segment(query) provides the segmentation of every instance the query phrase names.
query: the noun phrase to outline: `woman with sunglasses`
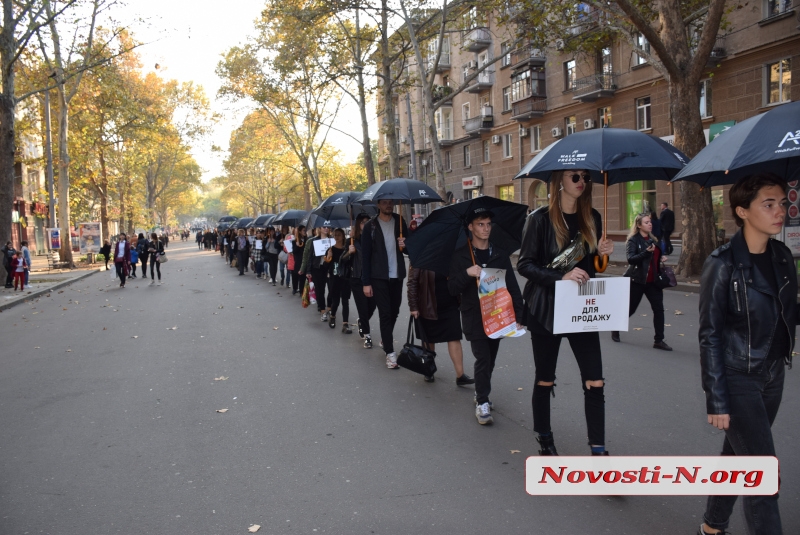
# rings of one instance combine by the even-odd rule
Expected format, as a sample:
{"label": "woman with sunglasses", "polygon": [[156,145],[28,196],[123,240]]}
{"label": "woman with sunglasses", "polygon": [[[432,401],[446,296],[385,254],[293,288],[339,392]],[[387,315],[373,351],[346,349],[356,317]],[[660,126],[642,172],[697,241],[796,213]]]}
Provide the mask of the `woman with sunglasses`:
{"label": "woman with sunglasses", "polygon": [[[604,428],[604,385],[599,333],[589,332],[553,335],[555,283],[560,280],[571,280],[582,285],[595,275],[594,256],[613,254],[613,241],[598,238],[602,235],[602,223],[600,215],[591,205],[592,195],[591,178],[587,170],[553,171],[549,187],[549,205],[533,212],[527,217],[517,269],[520,274],[528,279],[523,293],[526,304],[526,324],[531,333],[535,370],[535,377],[532,399],[534,430],[541,448],[540,455],[557,455],[550,423],[550,398],[554,393],[558,353],[562,338],[567,338],[578,363],[584,397],[584,407],[592,455],[606,455]],[[574,261],[564,265],[553,261],[567,249],[578,251]]]}

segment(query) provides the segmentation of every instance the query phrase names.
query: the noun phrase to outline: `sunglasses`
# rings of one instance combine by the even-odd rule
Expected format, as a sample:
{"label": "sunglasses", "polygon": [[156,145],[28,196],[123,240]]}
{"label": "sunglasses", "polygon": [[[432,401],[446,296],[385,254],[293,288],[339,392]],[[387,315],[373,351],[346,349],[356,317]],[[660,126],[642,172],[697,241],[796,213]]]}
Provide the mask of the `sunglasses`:
{"label": "sunglasses", "polygon": [[575,173],[571,175],[569,175],[573,183],[578,183],[580,179],[583,179],[585,183],[587,183],[591,182],[591,176],[588,174],[583,174]]}

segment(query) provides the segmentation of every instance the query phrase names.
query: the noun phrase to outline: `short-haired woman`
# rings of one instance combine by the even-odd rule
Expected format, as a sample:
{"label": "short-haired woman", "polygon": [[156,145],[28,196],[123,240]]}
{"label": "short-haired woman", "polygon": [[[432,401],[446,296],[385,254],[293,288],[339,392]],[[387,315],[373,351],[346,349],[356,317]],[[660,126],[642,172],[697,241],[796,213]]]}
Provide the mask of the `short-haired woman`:
{"label": "short-haired woman", "polygon": [[[636,216],[626,243],[626,253],[629,266],[624,275],[631,278],[629,316],[635,313],[644,295],[652,306],[655,335],[653,347],[661,350],[672,351],[671,347],[664,341],[664,333],[665,321],[663,299],[663,289],[656,284],[657,278],[664,260],[658,245],[658,239],[652,232],[652,216],[646,212]],[[620,342],[619,331],[612,331],[612,341]]]}
{"label": "short-haired woman", "polygon": [[157,272],[159,285],[161,285],[160,256],[164,253],[164,245],[156,233],[151,233],[149,242],[148,243],[148,250],[150,258],[150,272],[151,284],[155,284],[155,277],[154,272]]}
{"label": "short-haired woman", "polygon": [[[733,186],[729,193],[733,216],[740,229],[728,243],[715,250],[705,262],[701,280],[699,331],[702,385],[705,392],[708,423],[726,432],[721,455],[776,456],[771,428],[780,405],[783,391],[786,364],[791,364],[797,317],[797,279],[792,253],[784,244],[771,238],[782,230],[787,211],[787,183],[778,176],[765,173],[746,177]],[[778,494],[743,497],[744,516],[750,535],[783,534],[778,505]],[[737,496],[709,496],[700,534],[725,533]]]}
{"label": "short-haired woman", "polygon": [[[613,251],[613,241],[600,239],[602,232],[602,222],[600,214],[592,208],[592,185],[590,173],[585,170],[554,171],[549,186],[549,205],[532,212],[527,218],[523,233],[521,250],[517,267],[519,274],[528,279],[524,292],[527,314],[527,326],[531,333],[535,372],[532,400],[534,430],[541,448],[540,455],[557,455],[550,423],[550,400],[555,384],[557,359],[562,339],[567,337],[579,366],[584,399],[584,409],[592,455],[607,455],[605,448],[605,417],[604,382],[599,332],[553,334],[553,325],[556,281],[571,280],[582,285],[595,275],[593,260],[596,255],[610,255]],[[573,264],[552,266],[554,259],[568,248],[579,251]]]}

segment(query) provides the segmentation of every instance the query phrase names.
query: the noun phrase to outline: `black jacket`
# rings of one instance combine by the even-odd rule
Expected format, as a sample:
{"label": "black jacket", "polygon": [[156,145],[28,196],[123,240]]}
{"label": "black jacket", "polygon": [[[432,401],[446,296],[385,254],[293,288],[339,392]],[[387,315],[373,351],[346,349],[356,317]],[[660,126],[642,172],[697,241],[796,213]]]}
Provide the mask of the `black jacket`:
{"label": "black jacket", "polygon": [[[769,283],[751,262],[750,254],[741,230],[733,236],[730,242],[715,250],[707,259],[704,265],[701,281],[699,338],[703,389],[706,394],[707,414],[730,414],[726,374],[726,368],[748,373],[759,373],[770,351],[776,329],[787,329],[793,349],[797,314],[797,278],[791,252],[784,244],[772,239],[768,245],[779,290],[776,296]],[[791,366],[791,349],[783,358]]]}
{"label": "black jacket", "polygon": [[[371,286],[371,279],[389,280],[388,256],[381,227],[378,221],[379,216],[375,216],[365,224],[362,233],[361,243],[362,247],[362,281],[365,286]],[[406,276],[406,269],[403,254],[406,250],[401,251],[395,239],[397,266],[397,279],[402,281]],[[393,213],[395,238],[399,238],[401,221],[399,215]],[[402,235],[408,238],[408,229],[404,221],[402,221]]]}
{"label": "black jacket", "polygon": [[[560,251],[549,216],[549,207],[542,207],[528,215],[523,231],[522,242],[517,270],[522,276],[528,279],[523,294],[526,304],[526,312],[551,333],[553,329],[555,293],[555,283],[563,278],[564,273],[545,267],[556,257]],[[592,213],[598,238],[602,233],[602,222],[599,212],[593,209]],[[595,276],[594,262],[596,252],[589,255],[589,266],[588,273],[591,278]]]}
{"label": "black jacket", "polygon": [[674,230],[675,226],[675,222],[674,215],[673,211],[667,208],[661,212],[659,219],[661,228],[661,232],[665,235],[671,234]]}
{"label": "black jacket", "polygon": [[239,249],[239,235],[233,237],[232,251],[236,254],[240,253],[244,256],[249,256],[250,250],[250,243],[246,236],[244,236],[245,240],[245,245],[243,249]]}
{"label": "black jacket", "polygon": [[626,253],[629,266],[623,275],[631,278],[632,282],[640,284],[646,284],[650,264],[652,260],[653,252],[646,250],[653,242],[648,239],[643,238],[639,232],[627,241],[626,246]]}
{"label": "black jacket", "polygon": [[342,256],[340,263],[345,265],[345,276],[352,278],[361,279],[362,273],[362,266],[361,241],[354,241],[353,244],[356,250],[352,255],[349,251],[349,246]]}
{"label": "black jacket", "polygon": [[[451,262],[448,280],[448,290],[451,295],[459,297],[463,332],[468,341],[488,339],[484,330],[476,278],[468,275],[465,271],[474,264],[468,244],[454,252]],[[508,253],[492,246],[492,253],[485,267],[506,270],[506,286],[512,298],[517,323],[522,323],[522,318],[524,306],[522,297]]]}

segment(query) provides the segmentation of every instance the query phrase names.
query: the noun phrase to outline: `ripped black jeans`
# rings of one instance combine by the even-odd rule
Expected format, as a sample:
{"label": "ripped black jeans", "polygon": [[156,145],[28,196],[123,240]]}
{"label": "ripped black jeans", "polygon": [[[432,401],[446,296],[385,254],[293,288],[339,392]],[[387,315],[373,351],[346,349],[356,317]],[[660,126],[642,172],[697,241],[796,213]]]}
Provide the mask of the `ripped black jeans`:
{"label": "ripped black jeans", "polygon": [[559,349],[563,338],[567,338],[574,354],[580,370],[584,401],[585,416],[587,424],[589,445],[605,445],[605,432],[604,387],[586,388],[586,381],[603,380],[601,351],[599,333],[595,332],[554,335],[534,320],[529,319],[528,326],[531,332],[533,354],[535,365],[535,377],[532,400],[534,431],[538,433],[551,433],[550,399],[555,387],[539,385],[539,381],[554,382]]}

